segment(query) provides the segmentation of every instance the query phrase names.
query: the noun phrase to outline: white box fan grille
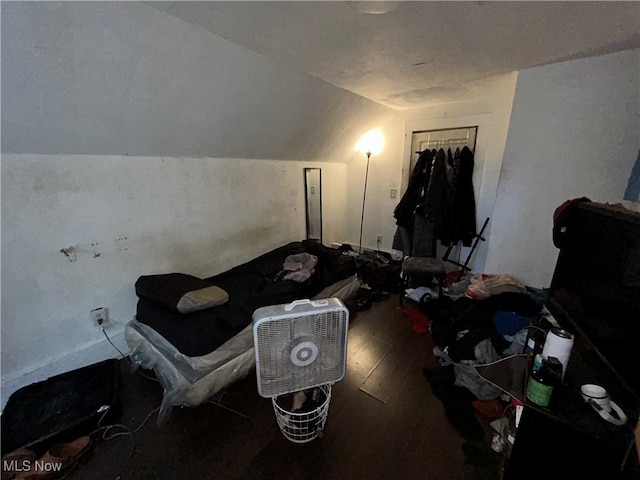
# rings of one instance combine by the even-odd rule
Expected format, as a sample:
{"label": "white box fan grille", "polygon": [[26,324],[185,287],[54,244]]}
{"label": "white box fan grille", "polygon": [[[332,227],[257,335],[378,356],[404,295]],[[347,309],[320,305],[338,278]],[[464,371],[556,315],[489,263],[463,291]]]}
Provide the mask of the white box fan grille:
{"label": "white box fan grille", "polygon": [[338,299],[328,299],[315,301],[304,300],[285,305],[260,308],[254,314],[254,340],[259,393],[264,397],[271,397],[336,382],[343,378],[346,367],[346,356],[348,325],[348,311]]}

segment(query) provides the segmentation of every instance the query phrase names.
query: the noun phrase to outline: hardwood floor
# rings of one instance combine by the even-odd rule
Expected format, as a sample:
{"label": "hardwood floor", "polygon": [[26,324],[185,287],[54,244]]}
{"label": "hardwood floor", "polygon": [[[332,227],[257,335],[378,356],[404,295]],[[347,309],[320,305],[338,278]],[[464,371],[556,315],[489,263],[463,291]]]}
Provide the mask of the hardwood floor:
{"label": "hardwood floor", "polygon": [[[421,369],[437,365],[432,353],[433,344],[429,335],[418,335],[411,330],[411,323],[398,307],[398,296],[393,296],[365,312],[351,312],[349,336],[347,373],[344,380],[334,385],[324,437],[304,445],[297,445],[284,438],[277,426],[270,399],[261,398],[257,393],[255,374],[232,386],[220,400],[224,405],[245,414],[247,419],[211,403],[195,408],[175,408],[163,427],[156,427],[155,416],[135,434],[135,449],[129,461],[133,443],[129,436],[120,436],[107,441],[97,439],[91,452],[84,456],[67,479],[114,479],[124,466],[123,479],[422,479],[460,479],[464,477],[464,457],[461,447],[463,440],[446,420],[442,404],[433,395]],[[128,373],[128,364],[124,362],[120,392],[122,415],[119,422],[136,428],[160,402],[162,391],[158,384],[139,375]]]}

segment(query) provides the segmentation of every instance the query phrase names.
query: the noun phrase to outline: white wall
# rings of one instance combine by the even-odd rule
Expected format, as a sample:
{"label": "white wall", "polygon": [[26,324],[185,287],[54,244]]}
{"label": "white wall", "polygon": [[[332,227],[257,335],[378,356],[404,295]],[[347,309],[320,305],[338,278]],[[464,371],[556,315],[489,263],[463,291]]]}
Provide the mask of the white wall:
{"label": "white wall", "polygon": [[140,2],[2,2],[2,151],[12,153],[173,156],[321,161],[346,161],[335,153],[350,149],[363,122],[391,111],[387,108],[263,56]]}
{"label": "white wall", "polygon": [[528,69],[519,73],[497,198],[486,266],[488,272],[513,274],[532,286],[549,287],[558,252],[552,244],[552,219],[555,208],[568,199],[585,196],[594,201],[615,203],[621,201],[640,145],[639,132],[640,81],[639,76],[640,50],[636,50]]}
{"label": "white wall", "polygon": [[[364,125],[360,133],[364,134],[370,130],[376,128],[381,130],[385,139],[385,146],[380,154],[371,156],[368,175],[362,245],[368,248],[377,248],[377,234],[382,235],[381,249],[390,251],[395,227],[395,221],[393,217],[393,211],[400,197],[391,200],[389,192],[391,188],[400,189],[401,159],[399,152],[401,151],[402,123],[399,119],[399,115],[395,114]],[[346,232],[346,241],[356,247],[359,243],[360,229],[367,158],[363,153],[354,150],[355,146],[355,141],[348,158],[347,197],[348,206]]]}
{"label": "white wall", "polygon": [[[136,300],[133,286],[139,275],[174,272],[182,272],[202,277],[213,275],[285,243],[305,237],[304,167],[321,166],[325,242],[337,241],[343,237],[346,205],[346,164],[283,161],[192,158],[4,154],[2,160],[2,397],[4,402],[13,389],[55,374],[117,355],[90,320],[89,310],[102,306],[109,308],[111,325],[108,330],[124,349],[121,337],[123,326],[134,317]],[[59,250],[73,245],[77,253],[76,262],[70,262]]]}
{"label": "white wall", "polygon": [[[454,101],[450,103],[401,112],[404,121],[403,142],[397,154],[401,171],[400,175],[402,187],[399,196],[406,190],[409,173],[411,150],[411,135],[413,131],[418,131],[478,125],[473,180],[476,203],[476,215],[479,230],[486,217],[493,217],[493,213],[499,174],[502,162],[517,74],[509,75],[493,78],[490,88],[486,85],[481,94],[476,95],[472,92],[466,92],[464,101]],[[481,242],[472,258],[471,265],[476,271],[483,271],[489,242]],[[490,232],[493,224],[491,220],[485,232],[485,238]],[[462,259],[465,259],[469,249],[462,249]]]}
{"label": "white wall", "polygon": [[[497,77],[483,84],[482,92],[465,92],[464,101],[457,101],[454,97],[450,103],[400,112],[379,118],[363,127],[362,134],[371,128],[380,128],[385,135],[386,143],[382,153],[371,158],[363,234],[363,247],[376,248],[376,234],[382,234],[382,249],[391,251],[393,238],[396,228],[393,211],[407,187],[409,171],[411,132],[474,125],[479,125],[473,178],[479,229],[486,217],[492,217],[500,170],[502,162],[517,74]],[[359,152],[352,152],[348,164],[347,192],[349,209],[347,223],[348,242],[358,245],[366,157]],[[481,242],[470,265],[482,272],[487,254],[488,242]],[[391,188],[397,188],[397,198],[390,199]],[[462,249],[462,259],[466,258],[468,249]],[[487,238],[492,226],[490,221],[486,234]]]}
{"label": "white wall", "polygon": [[[347,162],[364,123],[393,114],[389,109],[248,50],[140,2],[2,2],[2,400],[19,386],[110,357],[116,353],[87,319],[90,308],[108,306],[114,323],[110,331],[122,347],[121,328],[136,312],[133,285],[138,275],[176,270],[197,275],[212,275],[283,243],[304,238],[303,167],[322,167],[324,243],[345,241],[347,220],[346,166],[334,162]],[[78,252],[77,262],[69,263],[59,251],[73,245]],[[92,242],[100,256],[94,259]]]}

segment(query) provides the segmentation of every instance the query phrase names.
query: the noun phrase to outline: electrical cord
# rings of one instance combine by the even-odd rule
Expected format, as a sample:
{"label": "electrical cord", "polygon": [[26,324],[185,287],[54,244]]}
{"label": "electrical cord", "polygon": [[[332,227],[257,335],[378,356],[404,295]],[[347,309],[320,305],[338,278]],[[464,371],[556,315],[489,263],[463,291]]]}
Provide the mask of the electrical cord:
{"label": "electrical cord", "polygon": [[[88,434],[92,436],[102,430],[102,439],[106,441],[110,440],[118,436],[125,435],[129,435],[132,440],[132,448],[125,463],[114,480],[120,480],[123,473],[131,461],[135,453],[137,446],[134,435],[136,433],[143,428],[154,413],[158,411],[161,407],[157,407],[148,414],[140,425],[133,430],[125,424],[114,424],[105,426],[101,426],[102,422],[110,409],[110,406],[103,407],[103,413],[97,424],[98,428]],[[59,480],[64,480],[74,471],[78,464],[77,460],[62,478],[61,476]],[[111,435],[107,435],[111,428],[120,428],[124,430]]]}
{"label": "electrical cord", "polygon": [[[101,438],[105,441],[107,441],[117,437],[127,435],[131,437],[132,441],[132,447],[128,457],[125,463],[114,480],[120,480],[123,473],[131,461],[135,453],[137,446],[135,439],[135,434],[144,427],[153,414],[160,410],[160,406],[149,412],[141,424],[133,430],[125,424],[117,423],[105,426],[100,425],[104,419],[111,407],[107,406],[98,411],[104,410],[97,424],[98,428],[91,432],[88,436],[92,436],[97,433],[102,432]],[[124,359],[132,366],[134,365],[130,357],[124,354],[113,342],[105,331],[102,321],[99,321],[98,326],[107,340],[120,355]],[[77,461],[73,466],[60,480],[67,478],[73,471],[77,465]],[[148,379],[158,382],[156,378],[151,377],[137,370],[137,373]],[[117,428],[121,430],[109,435],[110,430]]]}
{"label": "electrical cord", "polygon": [[102,332],[108,341],[113,347],[114,349],[118,351],[122,358],[127,360],[130,364],[132,363],[131,359],[127,356],[125,356],[123,352],[119,349],[117,347],[111,340],[104,329],[101,322],[100,321],[99,326]]}
{"label": "electrical cord", "polygon": [[[103,326],[101,320],[98,324],[102,332],[108,341],[113,347],[121,356],[124,359],[129,362],[132,367],[134,366],[133,362],[130,357],[125,355],[111,340],[107,334]],[[145,378],[159,383],[157,379],[146,374],[142,372],[138,369],[136,369],[136,373]]]}
{"label": "electrical cord", "polygon": [[[120,480],[123,473],[131,461],[135,453],[137,446],[134,434],[144,427],[151,416],[162,407],[157,407],[149,413],[141,424],[133,430],[125,424],[114,424],[106,426],[101,426],[101,423],[111,407],[107,406],[98,423],[98,428],[89,434],[92,435],[103,430],[102,439],[107,441],[119,436],[128,435],[131,437],[133,443],[131,451],[127,460],[114,480]],[[133,362],[130,357],[125,355],[111,340],[104,329],[101,321],[99,326],[107,340],[120,355],[124,359],[128,361],[131,366],[133,366]],[[210,399],[208,403],[216,405],[235,414],[244,418],[251,418],[244,414],[224,405],[216,400]],[[135,371],[140,375],[148,379],[159,383],[158,379],[154,378],[143,373],[139,369]],[[109,431],[113,428],[120,428],[124,430],[108,435]],[[69,473],[59,480],[63,480]]]}
{"label": "electrical cord", "polygon": [[[109,440],[118,436],[125,435],[132,435],[136,433],[144,427],[153,414],[157,412],[161,407],[159,406],[152,410],[148,414],[143,421],[139,426],[132,430],[127,425],[121,424],[113,424],[106,426],[100,426],[100,424],[108,412],[111,407],[107,407],[98,423],[99,428],[93,431],[92,434],[96,433],[104,429],[102,437],[105,440]],[[121,432],[117,432],[111,435],[107,436],[107,434],[111,428],[115,428],[116,427],[124,428],[127,431]]]}
{"label": "electrical cord", "polygon": [[247,415],[231,408],[213,399],[211,399],[206,402],[215,405],[224,409],[241,417],[247,419],[251,417]]}
{"label": "electrical cord", "polygon": [[[104,411],[97,424],[98,428],[91,432],[89,435],[93,435],[102,431],[102,439],[106,441],[110,440],[119,436],[127,435],[131,437],[132,441],[132,447],[128,457],[125,463],[115,478],[115,480],[121,479],[123,473],[131,461],[137,448],[137,444],[135,438],[135,434],[145,426],[148,421],[155,412],[159,411],[160,407],[157,407],[149,412],[141,424],[133,430],[127,425],[119,423],[103,426],[101,424],[111,407],[107,406]],[[124,430],[108,435],[110,430],[114,428],[118,428]]]}
{"label": "electrical cord", "polygon": [[[154,409],[148,414],[140,425],[133,430],[125,424],[117,423],[103,427],[101,424],[111,407],[107,406],[104,411],[97,424],[98,428],[89,434],[92,435],[102,431],[102,439],[106,441],[110,440],[119,436],[123,436],[127,435],[131,437],[132,441],[132,448],[128,457],[125,463],[118,474],[114,479],[119,480],[131,461],[135,453],[137,446],[135,438],[135,434],[144,427],[153,414],[159,411],[160,406]],[[124,359],[128,361],[132,367],[134,364],[130,357],[126,355],[115,345],[106,332],[101,321],[99,326],[106,339],[121,356]],[[158,380],[141,372],[140,370],[135,370],[138,374],[150,380],[158,382]],[[109,434],[111,430],[117,428],[122,430]]]}

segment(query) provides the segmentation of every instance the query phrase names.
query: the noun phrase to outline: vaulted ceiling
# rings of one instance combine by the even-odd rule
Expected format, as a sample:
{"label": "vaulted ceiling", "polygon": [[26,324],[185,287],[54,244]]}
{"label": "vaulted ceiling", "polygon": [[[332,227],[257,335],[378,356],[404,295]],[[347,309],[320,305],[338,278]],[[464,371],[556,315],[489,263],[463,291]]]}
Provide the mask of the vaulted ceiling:
{"label": "vaulted ceiling", "polygon": [[346,2],[342,1],[254,2],[198,2],[176,1],[172,2],[148,2],[151,6],[247,48],[347,90],[395,109],[404,109],[445,102],[453,96],[476,95],[489,88],[494,77],[534,66],[613,52],[640,46],[640,2],[418,2]]}
{"label": "vaulted ceiling", "polygon": [[45,2],[2,2],[2,152],[11,153],[178,156],[346,161],[352,153],[354,140],[374,126],[398,125],[398,118],[413,113],[397,111],[467,100],[501,98],[513,88],[514,72],[544,64],[640,47],[640,2],[349,2],[339,1],[261,2],[54,2]]}

